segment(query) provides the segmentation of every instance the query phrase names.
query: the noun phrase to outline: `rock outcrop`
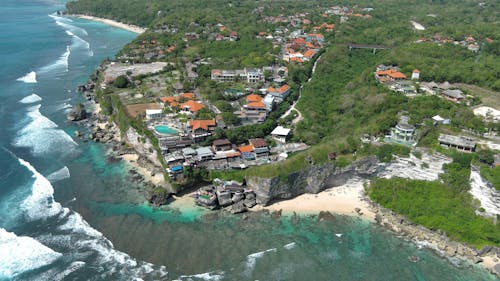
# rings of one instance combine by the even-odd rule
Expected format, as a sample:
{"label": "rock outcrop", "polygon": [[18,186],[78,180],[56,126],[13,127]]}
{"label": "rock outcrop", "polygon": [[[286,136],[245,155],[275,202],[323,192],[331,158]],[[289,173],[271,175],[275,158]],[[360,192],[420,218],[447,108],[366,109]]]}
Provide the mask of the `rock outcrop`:
{"label": "rock outcrop", "polygon": [[87,113],[83,105],[84,104],[78,104],[71,109],[67,115],[67,119],[70,121],[79,121],[84,119],[87,117]]}
{"label": "rock outcrop", "polygon": [[304,193],[318,193],[327,188],[342,185],[346,183],[348,179],[355,177],[360,177],[365,178],[370,177],[376,174],[378,170],[379,162],[375,156],[371,156],[359,160],[346,167],[342,168],[336,166],[332,163],[328,163],[320,166],[311,166],[299,171],[289,174],[286,178],[280,177],[267,178],[253,177],[248,177],[246,180],[247,187],[255,192],[257,204],[263,205],[267,205],[275,199],[288,199]]}

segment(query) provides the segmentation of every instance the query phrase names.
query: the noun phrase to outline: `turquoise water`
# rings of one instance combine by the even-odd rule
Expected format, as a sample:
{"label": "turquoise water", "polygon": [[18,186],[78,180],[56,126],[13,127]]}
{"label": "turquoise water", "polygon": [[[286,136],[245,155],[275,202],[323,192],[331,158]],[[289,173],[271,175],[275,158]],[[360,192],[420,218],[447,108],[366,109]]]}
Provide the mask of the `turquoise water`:
{"label": "turquoise water", "polygon": [[[55,17],[52,12],[63,8],[63,1],[37,0],[4,0],[0,6],[1,46],[0,91],[0,120],[4,130],[0,137],[0,280],[130,280],[136,278],[147,280],[461,280],[497,280],[481,267],[466,263],[455,265],[424,248],[419,248],[368,222],[355,218],[337,216],[332,220],[319,222],[316,216],[273,218],[265,213],[253,213],[242,216],[229,215],[223,212],[210,212],[175,201],[162,208],[153,208],[146,203],[147,188],[142,183],[133,181],[126,164],[110,158],[111,148],[74,138],[74,131],[82,128],[65,122],[65,114],[71,104],[85,102],[75,90],[105,57],[111,57],[125,44],[135,38],[135,34],[93,22],[78,19]],[[410,255],[420,256],[420,262],[412,263],[407,260]]]}
{"label": "turquoise water", "polygon": [[171,134],[176,134],[177,132],[177,131],[171,128],[166,125],[158,125],[154,127],[157,133],[158,132],[160,134],[170,135]]}

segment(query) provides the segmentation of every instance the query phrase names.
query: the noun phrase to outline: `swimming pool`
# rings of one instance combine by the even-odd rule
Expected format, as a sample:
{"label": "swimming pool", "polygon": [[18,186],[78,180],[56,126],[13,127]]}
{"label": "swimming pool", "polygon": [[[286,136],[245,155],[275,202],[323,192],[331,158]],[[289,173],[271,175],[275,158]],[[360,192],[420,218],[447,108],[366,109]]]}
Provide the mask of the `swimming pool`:
{"label": "swimming pool", "polygon": [[171,128],[166,125],[158,125],[154,127],[155,131],[159,134],[166,135],[176,134],[177,132],[177,131]]}

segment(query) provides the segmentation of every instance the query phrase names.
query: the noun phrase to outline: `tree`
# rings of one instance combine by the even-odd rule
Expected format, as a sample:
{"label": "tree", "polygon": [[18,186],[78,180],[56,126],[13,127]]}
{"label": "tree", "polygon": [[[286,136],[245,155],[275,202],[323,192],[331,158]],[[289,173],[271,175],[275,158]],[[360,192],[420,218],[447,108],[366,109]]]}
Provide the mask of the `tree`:
{"label": "tree", "polygon": [[114,82],[113,85],[118,88],[126,88],[128,86],[129,82],[127,78],[123,75],[121,75],[117,77]]}

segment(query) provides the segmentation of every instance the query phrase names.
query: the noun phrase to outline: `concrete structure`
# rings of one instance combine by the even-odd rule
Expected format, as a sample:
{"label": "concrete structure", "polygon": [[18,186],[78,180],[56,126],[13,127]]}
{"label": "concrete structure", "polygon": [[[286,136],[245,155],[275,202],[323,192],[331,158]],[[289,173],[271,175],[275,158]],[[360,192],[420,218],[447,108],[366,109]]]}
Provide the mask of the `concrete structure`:
{"label": "concrete structure", "polygon": [[390,135],[386,136],[385,140],[389,142],[393,142],[405,145],[409,145],[414,146],[416,143],[416,128],[412,125],[408,124],[408,117],[404,116],[403,115],[398,123],[395,127],[391,129]]}
{"label": "concrete structure", "polygon": [[281,143],[286,143],[286,140],[289,135],[291,130],[283,127],[282,126],[278,126],[271,132],[271,136],[277,141]]}
{"label": "concrete structure", "polygon": [[461,90],[456,89],[454,90],[446,90],[442,92],[442,95],[447,99],[454,102],[459,102],[464,98],[463,93]]}
{"label": "concrete structure", "polygon": [[205,161],[210,160],[213,158],[214,154],[210,148],[211,147],[201,147],[197,149],[196,150],[198,156],[198,160],[201,161]]}
{"label": "concrete structure", "polygon": [[475,151],[476,143],[472,138],[468,138],[463,136],[456,136],[444,134],[440,134],[438,140],[441,146],[448,148],[454,148],[460,151],[467,152],[471,152]]}

